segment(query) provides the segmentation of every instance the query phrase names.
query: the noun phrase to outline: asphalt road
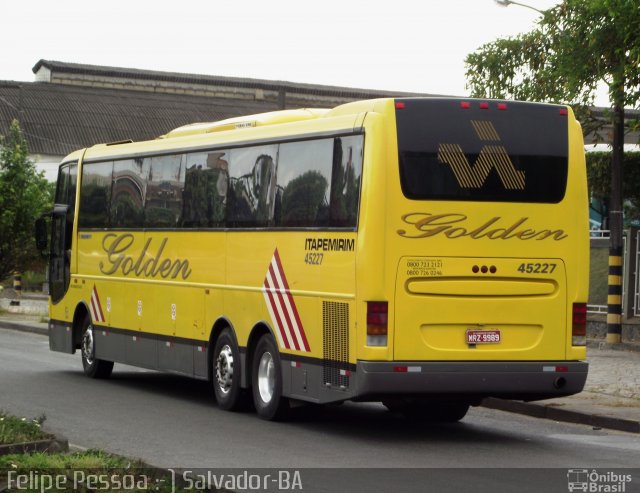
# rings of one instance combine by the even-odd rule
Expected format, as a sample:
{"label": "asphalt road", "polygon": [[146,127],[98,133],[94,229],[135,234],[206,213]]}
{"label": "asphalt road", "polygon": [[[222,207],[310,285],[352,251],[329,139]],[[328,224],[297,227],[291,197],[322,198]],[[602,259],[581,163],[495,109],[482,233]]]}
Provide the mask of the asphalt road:
{"label": "asphalt road", "polygon": [[[477,484],[490,484],[493,491],[567,491],[567,468],[603,469],[640,467],[640,436],[532,418],[481,408],[472,408],[463,422],[452,425],[416,425],[388,412],[379,404],[348,404],[332,407],[305,407],[296,409],[289,423],[270,423],[259,419],[252,413],[229,413],[218,410],[208,384],[176,376],[116,365],[112,378],[105,381],[90,380],[83,375],[79,353],[73,356],[49,351],[47,338],[38,335],[0,329],[0,409],[30,418],[46,414],[45,428],[68,438],[71,444],[89,448],[99,447],[115,453],[141,458],[154,465],[172,468],[324,468],[303,471],[309,479],[304,491],[391,491],[381,486],[384,480],[397,481],[392,491],[468,491],[481,491]],[[626,491],[640,491],[640,469],[636,469]],[[473,468],[453,471],[444,468]],[[341,468],[368,468],[361,471]]]}

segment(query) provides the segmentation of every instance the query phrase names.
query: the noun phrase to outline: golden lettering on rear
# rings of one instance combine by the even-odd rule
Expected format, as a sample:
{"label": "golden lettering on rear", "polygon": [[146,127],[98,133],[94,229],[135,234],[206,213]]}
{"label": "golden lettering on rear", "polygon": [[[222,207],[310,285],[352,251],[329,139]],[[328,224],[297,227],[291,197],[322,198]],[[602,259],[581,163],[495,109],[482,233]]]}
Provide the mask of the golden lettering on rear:
{"label": "golden lettering on rear", "polygon": [[396,230],[399,235],[406,238],[427,238],[441,235],[451,239],[467,237],[476,240],[482,239],[497,240],[517,239],[522,240],[540,240],[550,239],[559,241],[569,237],[563,229],[535,229],[529,226],[529,217],[522,217],[514,221],[508,221],[499,216],[495,216],[480,223],[473,224],[466,215],[454,213],[435,214],[415,212],[402,215],[402,221],[414,228],[409,230],[402,229]]}

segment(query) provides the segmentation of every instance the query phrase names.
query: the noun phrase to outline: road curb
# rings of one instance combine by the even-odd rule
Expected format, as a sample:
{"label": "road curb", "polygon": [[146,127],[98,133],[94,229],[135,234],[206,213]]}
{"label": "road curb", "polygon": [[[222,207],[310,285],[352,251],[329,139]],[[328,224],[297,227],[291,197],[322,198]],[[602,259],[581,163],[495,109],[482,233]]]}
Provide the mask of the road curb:
{"label": "road curb", "polygon": [[68,452],[69,448],[68,442],[66,439],[54,438],[55,439],[41,440],[16,444],[0,445],[0,455],[19,454],[37,452],[51,453]]}
{"label": "road curb", "polygon": [[17,323],[5,321],[0,321],[0,328],[20,331],[33,333],[41,335],[48,335],[48,329],[43,327],[38,327],[30,325],[23,323]]}
{"label": "road curb", "polygon": [[634,433],[640,433],[640,421],[612,417],[585,413],[573,410],[561,409],[548,405],[500,399],[496,398],[485,398],[481,405],[487,408],[505,411],[529,416],[533,417],[577,424],[581,424],[590,426]]}

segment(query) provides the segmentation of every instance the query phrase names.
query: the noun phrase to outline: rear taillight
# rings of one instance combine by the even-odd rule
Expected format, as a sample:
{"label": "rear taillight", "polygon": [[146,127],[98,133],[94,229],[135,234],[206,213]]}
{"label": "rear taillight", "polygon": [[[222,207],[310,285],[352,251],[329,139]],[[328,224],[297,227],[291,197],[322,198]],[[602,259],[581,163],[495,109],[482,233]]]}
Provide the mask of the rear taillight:
{"label": "rear taillight", "polygon": [[387,346],[388,322],[388,302],[367,302],[367,346]]}
{"label": "rear taillight", "polygon": [[587,312],[587,308],[586,303],[573,303],[572,324],[572,346],[586,346],[586,334]]}

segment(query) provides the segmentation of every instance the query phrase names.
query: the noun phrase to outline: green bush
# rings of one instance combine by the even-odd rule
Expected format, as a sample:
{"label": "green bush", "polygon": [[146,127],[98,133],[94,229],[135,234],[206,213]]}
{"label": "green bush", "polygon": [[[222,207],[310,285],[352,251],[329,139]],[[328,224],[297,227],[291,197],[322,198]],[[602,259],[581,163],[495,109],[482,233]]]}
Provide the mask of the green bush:
{"label": "green bush", "polygon": [[46,433],[41,430],[41,426],[45,419],[44,415],[34,419],[29,420],[25,418],[19,418],[9,415],[4,412],[0,412],[0,444],[11,444],[28,442],[52,438],[50,434]]}

